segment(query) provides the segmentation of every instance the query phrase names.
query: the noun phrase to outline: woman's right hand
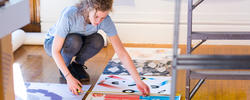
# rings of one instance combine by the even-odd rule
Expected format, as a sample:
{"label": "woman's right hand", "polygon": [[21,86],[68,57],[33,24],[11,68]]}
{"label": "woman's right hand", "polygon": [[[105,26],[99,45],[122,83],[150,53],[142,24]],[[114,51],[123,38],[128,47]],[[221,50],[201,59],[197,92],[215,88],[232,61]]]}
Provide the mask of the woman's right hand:
{"label": "woman's right hand", "polygon": [[78,95],[79,94],[77,90],[80,90],[80,93],[84,93],[83,92],[81,88],[82,84],[75,78],[74,78],[71,74],[66,77],[68,88],[69,86],[69,89],[73,94]]}

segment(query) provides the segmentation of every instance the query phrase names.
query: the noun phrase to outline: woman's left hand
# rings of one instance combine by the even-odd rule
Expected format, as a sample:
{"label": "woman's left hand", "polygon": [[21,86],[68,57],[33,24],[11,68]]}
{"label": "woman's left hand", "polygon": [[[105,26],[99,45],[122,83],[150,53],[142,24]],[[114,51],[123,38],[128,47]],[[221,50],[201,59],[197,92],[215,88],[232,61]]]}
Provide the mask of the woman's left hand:
{"label": "woman's left hand", "polygon": [[142,95],[144,96],[148,96],[150,94],[150,90],[148,86],[141,80],[137,80],[139,81],[136,81],[137,88],[138,88],[140,92],[141,90]]}

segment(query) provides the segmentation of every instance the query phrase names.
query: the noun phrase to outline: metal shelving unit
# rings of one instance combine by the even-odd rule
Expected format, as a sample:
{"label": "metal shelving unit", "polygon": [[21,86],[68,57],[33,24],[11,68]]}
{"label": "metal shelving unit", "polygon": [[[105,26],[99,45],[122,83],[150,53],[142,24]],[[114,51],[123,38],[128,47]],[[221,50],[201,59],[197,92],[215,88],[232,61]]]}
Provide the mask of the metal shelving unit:
{"label": "metal shelving unit", "polygon": [[[185,98],[186,100],[190,100],[195,94],[200,87],[206,79],[232,80],[249,80],[250,78],[250,71],[197,71],[197,69],[216,69],[214,70],[223,69],[231,69],[235,70],[244,69],[250,69],[250,55],[195,55],[191,54],[192,52],[193,51],[203,43],[208,40],[250,40],[250,32],[198,32],[192,31],[192,18],[193,10],[205,0],[199,0],[195,3],[193,5],[193,0],[188,0],[188,19],[187,28],[188,26],[187,35],[187,54],[185,55],[179,55],[177,54],[179,35],[179,28],[180,8],[181,0],[176,0],[175,7],[175,12],[174,39],[173,46],[175,53],[174,51],[173,58],[172,80],[171,93],[171,100],[175,100],[174,99],[176,88],[177,69],[185,69],[186,71],[186,93]],[[192,90],[190,92],[190,79],[200,79]],[[200,43],[193,47],[192,46],[192,40],[202,40]]]}

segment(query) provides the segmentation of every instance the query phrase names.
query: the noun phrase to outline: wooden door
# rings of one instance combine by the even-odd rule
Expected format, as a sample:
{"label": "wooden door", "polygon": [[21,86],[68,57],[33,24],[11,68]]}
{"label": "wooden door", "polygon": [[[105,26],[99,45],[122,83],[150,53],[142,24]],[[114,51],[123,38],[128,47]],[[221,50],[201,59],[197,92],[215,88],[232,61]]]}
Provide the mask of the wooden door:
{"label": "wooden door", "polygon": [[41,28],[40,21],[41,23],[40,18],[40,0],[30,0],[30,24],[29,24],[22,28],[24,31],[29,32],[41,32]]}
{"label": "wooden door", "polygon": [[5,5],[5,3],[9,0],[0,0],[0,7]]}

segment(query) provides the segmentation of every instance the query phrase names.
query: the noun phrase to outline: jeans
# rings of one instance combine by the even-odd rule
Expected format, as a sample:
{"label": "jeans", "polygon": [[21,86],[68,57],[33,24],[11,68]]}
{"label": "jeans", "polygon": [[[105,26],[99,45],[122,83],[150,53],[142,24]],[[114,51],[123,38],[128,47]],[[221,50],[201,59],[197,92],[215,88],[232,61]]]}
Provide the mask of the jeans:
{"label": "jeans", "polygon": [[[79,64],[84,65],[85,61],[97,54],[104,46],[104,40],[100,34],[99,33],[95,33],[91,35],[87,36],[84,36],[80,34],[74,33],[70,33],[72,34],[67,35],[62,48],[61,50],[61,54],[63,58],[66,65],[66,66],[70,66],[69,65],[73,57],[76,56],[75,61],[75,62]],[[49,56],[52,56],[52,45],[54,38],[53,36],[52,38],[46,39],[44,43],[44,48],[46,52]]]}

